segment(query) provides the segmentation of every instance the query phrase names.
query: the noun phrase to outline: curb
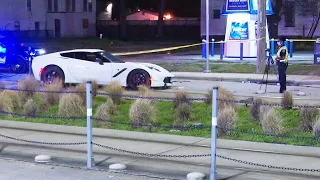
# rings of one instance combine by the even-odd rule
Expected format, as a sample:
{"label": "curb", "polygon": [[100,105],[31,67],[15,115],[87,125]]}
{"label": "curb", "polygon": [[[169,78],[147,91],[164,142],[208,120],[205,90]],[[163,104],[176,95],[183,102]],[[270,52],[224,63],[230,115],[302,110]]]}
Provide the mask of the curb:
{"label": "curb", "polygon": [[[107,138],[119,139],[123,139],[135,141],[142,141],[172,144],[188,146],[205,147],[210,148],[210,138],[205,138],[189,136],[184,136],[164,134],[149,133],[141,132],[137,132],[118,130],[105,129],[93,128],[93,136],[97,136]],[[266,143],[243,141],[229,140],[221,139],[217,139],[217,149],[226,149],[244,151],[267,153],[290,155],[302,156],[309,157],[315,157],[320,158],[320,152],[318,147],[299,146],[278,144]],[[15,129],[19,130],[44,132],[53,133],[69,134],[82,136],[86,136],[86,127],[67,126],[59,125],[47,124],[35,123],[23,122],[0,120],[0,127],[3,128]]]}

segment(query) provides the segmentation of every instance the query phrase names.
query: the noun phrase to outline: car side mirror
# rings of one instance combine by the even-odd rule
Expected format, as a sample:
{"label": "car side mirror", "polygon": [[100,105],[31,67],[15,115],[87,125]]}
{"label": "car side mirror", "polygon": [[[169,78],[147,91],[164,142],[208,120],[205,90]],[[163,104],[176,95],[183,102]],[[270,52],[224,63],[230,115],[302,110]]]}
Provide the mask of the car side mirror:
{"label": "car side mirror", "polygon": [[103,65],[104,64],[102,60],[100,58],[96,58],[96,62],[97,62],[101,65]]}

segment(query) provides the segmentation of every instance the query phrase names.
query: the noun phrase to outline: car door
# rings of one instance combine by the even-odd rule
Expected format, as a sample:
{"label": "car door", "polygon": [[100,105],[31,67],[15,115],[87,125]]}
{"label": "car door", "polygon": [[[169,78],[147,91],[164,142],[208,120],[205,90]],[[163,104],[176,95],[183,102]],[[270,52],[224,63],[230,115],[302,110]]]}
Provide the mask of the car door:
{"label": "car door", "polygon": [[108,84],[111,82],[112,78],[112,63],[109,61],[100,57],[97,53],[88,53],[87,55],[88,61],[93,62],[92,66],[90,63],[90,68],[91,68],[95,77],[94,80],[95,80],[101,84]]}
{"label": "car door", "polygon": [[79,82],[90,80],[94,80],[98,82],[100,84],[105,84],[110,82],[111,78],[111,73],[110,71],[111,67],[109,63],[109,65],[105,65],[105,64],[101,65],[97,62],[96,61],[96,57],[93,53],[87,52],[75,52],[75,62],[71,61],[70,60],[69,68],[70,72],[74,78],[75,79]]}
{"label": "car door", "polygon": [[80,82],[85,81],[85,80],[94,78],[96,76],[91,72],[93,72],[92,67],[93,66],[95,65],[94,62],[89,62],[87,59],[86,52],[77,52],[73,53],[73,55],[74,57],[70,59],[69,64],[69,69],[70,73],[74,79],[78,82]]}

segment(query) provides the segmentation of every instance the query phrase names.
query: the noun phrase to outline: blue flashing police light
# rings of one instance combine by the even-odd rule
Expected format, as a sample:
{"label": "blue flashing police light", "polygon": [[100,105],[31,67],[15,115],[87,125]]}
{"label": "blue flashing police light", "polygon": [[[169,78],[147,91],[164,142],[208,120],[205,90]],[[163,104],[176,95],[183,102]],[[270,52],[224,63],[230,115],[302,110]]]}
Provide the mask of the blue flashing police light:
{"label": "blue flashing police light", "polygon": [[6,53],[6,48],[5,48],[0,45],[0,53]]}

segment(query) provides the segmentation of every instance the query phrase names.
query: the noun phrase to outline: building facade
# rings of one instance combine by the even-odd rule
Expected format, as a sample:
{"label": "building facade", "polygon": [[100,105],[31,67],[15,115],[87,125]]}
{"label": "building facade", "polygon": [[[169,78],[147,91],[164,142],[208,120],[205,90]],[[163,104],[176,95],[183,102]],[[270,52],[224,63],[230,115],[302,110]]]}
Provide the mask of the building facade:
{"label": "building facade", "polygon": [[[297,5],[293,0],[287,0],[283,6],[281,19],[278,25],[278,36],[297,37],[306,37],[311,28],[314,21],[315,17],[309,16],[304,16],[300,15]],[[221,15],[222,10],[225,0],[209,0],[209,31],[210,36],[224,36],[226,31],[226,25],[227,19],[225,15]],[[201,37],[205,36],[206,28],[206,0],[201,0]],[[314,37],[320,37],[320,28],[318,27],[314,32]]]}
{"label": "building facade", "polygon": [[49,36],[58,37],[75,37],[96,36],[96,0],[25,0],[1,0],[0,3],[1,10],[0,15],[0,29],[9,31],[35,33],[35,34],[46,31],[51,32]]}

